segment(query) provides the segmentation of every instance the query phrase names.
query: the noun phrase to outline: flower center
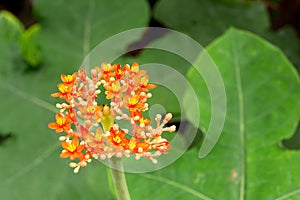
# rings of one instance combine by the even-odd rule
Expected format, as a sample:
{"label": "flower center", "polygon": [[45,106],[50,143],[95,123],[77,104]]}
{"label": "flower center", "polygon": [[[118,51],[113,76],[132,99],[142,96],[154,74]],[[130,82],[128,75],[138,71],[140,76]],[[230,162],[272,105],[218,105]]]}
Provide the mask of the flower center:
{"label": "flower center", "polygon": [[119,144],[121,141],[121,140],[120,136],[115,136],[113,139],[113,141]]}
{"label": "flower center", "polygon": [[70,144],[67,149],[68,151],[73,153],[76,149],[76,145],[72,144]]}
{"label": "flower center", "polygon": [[57,124],[59,124],[61,126],[65,124],[65,119],[63,118],[58,118],[57,120]]}
{"label": "flower center", "polygon": [[130,140],[129,145],[129,149],[132,150],[136,147],[136,142],[132,140]]}
{"label": "flower center", "polygon": [[69,82],[67,83],[72,82],[73,78],[72,75],[67,75],[65,78],[66,82]]}

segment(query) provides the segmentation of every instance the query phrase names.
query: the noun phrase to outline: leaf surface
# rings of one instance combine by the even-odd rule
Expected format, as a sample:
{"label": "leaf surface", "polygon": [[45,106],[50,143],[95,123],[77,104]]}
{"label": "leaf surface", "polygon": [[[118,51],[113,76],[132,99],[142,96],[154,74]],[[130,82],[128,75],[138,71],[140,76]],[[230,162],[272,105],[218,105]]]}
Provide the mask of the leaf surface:
{"label": "leaf surface", "polygon": [[185,33],[197,40],[201,45],[205,46],[207,45],[226,31],[231,26],[251,31],[263,37],[272,43],[280,47],[297,68],[299,72],[300,66],[300,58],[299,54],[300,50],[299,40],[295,32],[289,27],[283,28],[276,32],[272,31],[270,27],[268,12],[264,3],[260,2],[232,0],[214,0],[210,1],[202,0],[191,0],[187,3],[180,0],[160,0],[156,5],[154,12],[154,17],[163,24],[168,27]]}
{"label": "leaf surface", "polygon": [[[281,140],[291,136],[295,130],[299,117],[300,106],[298,100],[300,96],[299,77],[291,64],[279,50],[264,40],[248,32],[232,28],[210,45],[206,50],[218,67],[224,81],[227,98],[227,112],[225,124],[219,141],[211,153],[204,159],[199,161],[198,171],[204,174],[203,184],[199,185],[204,194],[214,199],[284,199],[291,196],[292,199],[297,199],[299,192],[298,180],[299,176],[297,160],[300,154],[296,151],[288,151],[282,147]],[[199,127],[207,128],[212,114],[219,114],[211,112],[210,97],[202,77],[192,68],[187,75],[190,79],[194,87],[198,91],[199,105],[202,117]],[[210,67],[206,56],[200,56],[195,65],[201,68]],[[189,109],[189,99],[187,94],[185,101],[185,108]],[[189,118],[193,117],[193,110],[189,110]]]}
{"label": "leaf surface", "polygon": [[[107,183],[105,166],[100,164],[96,161],[77,175],[73,174],[72,170],[68,166],[69,161],[58,158],[61,148],[57,140],[58,136],[52,131],[48,129],[47,124],[54,120],[56,110],[55,103],[60,100],[51,98],[50,94],[57,91],[56,85],[62,73],[67,74],[78,70],[84,56],[96,45],[107,37],[127,29],[146,25],[148,20],[148,7],[145,1],[133,1],[125,3],[118,1],[73,1],[66,5],[63,1],[53,1],[37,0],[35,4],[35,9],[41,29],[35,39],[39,43],[42,56],[42,65],[39,69],[26,71],[27,66],[22,57],[20,43],[21,32],[17,20],[12,22],[0,15],[0,39],[1,43],[0,60],[1,69],[0,78],[0,108],[1,112],[0,127],[0,135],[11,134],[10,138],[0,144],[0,177],[1,181],[0,186],[1,199],[112,199]],[[2,46],[2,41],[5,41],[5,46]]]}

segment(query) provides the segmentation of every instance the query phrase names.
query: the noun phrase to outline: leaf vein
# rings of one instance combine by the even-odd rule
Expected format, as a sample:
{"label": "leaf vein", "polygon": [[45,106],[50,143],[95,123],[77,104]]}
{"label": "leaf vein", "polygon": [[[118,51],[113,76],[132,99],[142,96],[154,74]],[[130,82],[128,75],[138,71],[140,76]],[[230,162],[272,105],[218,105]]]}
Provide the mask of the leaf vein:
{"label": "leaf vein", "polygon": [[245,134],[245,121],[244,114],[245,116],[244,109],[244,97],[242,85],[242,80],[239,61],[238,53],[236,51],[236,40],[235,38],[231,38],[231,43],[233,60],[234,62],[233,66],[234,66],[236,80],[237,86],[238,99],[239,117],[239,125],[240,139],[241,149],[240,154],[241,158],[240,175],[240,188],[239,199],[241,200],[245,199],[245,188],[246,180],[245,182],[246,170],[246,155]]}
{"label": "leaf vein", "polygon": [[142,174],[139,176],[142,176],[146,178],[151,179],[162,182],[166,184],[170,185],[183,190],[184,191],[193,195],[200,198],[200,199],[207,200],[212,200],[212,199],[201,193],[184,185],[171,180],[165,178],[152,175],[148,174]]}
{"label": "leaf vein", "polygon": [[0,82],[0,86],[4,89],[5,89],[9,91],[15,95],[20,97],[24,99],[50,111],[56,113],[57,111],[56,107],[55,107],[51,104],[37,97],[29,95],[17,88],[9,84],[6,84],[2,82]]}

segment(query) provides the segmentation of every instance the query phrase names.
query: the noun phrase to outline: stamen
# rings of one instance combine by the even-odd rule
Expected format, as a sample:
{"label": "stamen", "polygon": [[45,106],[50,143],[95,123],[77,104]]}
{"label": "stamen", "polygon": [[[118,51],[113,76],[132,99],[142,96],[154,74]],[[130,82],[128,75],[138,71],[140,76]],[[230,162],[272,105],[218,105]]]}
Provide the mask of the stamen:
{"label": "stamen", "polygon": [[127,154],[130,154],[130,150],[125,150],[126,155]]}
{"label": "stamen", "polygon": [[122,158],[123,154],[121,152],[117,152],[116,155],[117,158]]}
{"label": "stamen", "polygon": [[74,173],[77,174],[79,172],[80,168],[80,166],[78,166],[74,169]]}
{"label": "stamen", "polygon": [[152,159],[153,164],[157,164],[159,162],[157,160],[152,158],[151,161]]}
{"label": "stamen", "polygon": [[123,118],[120,116],[116,116],[115,119],[117,120],[121,120]]}
{"label": "stamen", "polygon": [[147,93],[146,97],[149,98],[153,97],[152,96],[152,94],[151,93]]}
{"label": "stamen", "polygon": [[70,164],[69,162],[69,166],[72,168],[74,168],[78,166],[78,164],[74,162],[71,162]]}
{"label": "stamen", "polygon": [[140,160],[140,157],[142,157],[138,154],[136,154],[135,158],[136,160]]}
{"label": "stamen", "polygon": [[66,140],[66,136],[60,136],[59,139],[59,141],[65,141]]}
{"label": "stamen", "polygon": [[105,160],[106,159],[106,155],[102,154],[101,153],[100,158],[101,160]]}
{"label": "stamen", "polygon": [[172,114],[171,113],[167,113],[163,122],[165,123],[163,124],[165,124],[172,119]]}
{"label": "stamen", "polygon": [[56,103],[56,107],[60,109],[62,108],[62,105],[60,103]]}

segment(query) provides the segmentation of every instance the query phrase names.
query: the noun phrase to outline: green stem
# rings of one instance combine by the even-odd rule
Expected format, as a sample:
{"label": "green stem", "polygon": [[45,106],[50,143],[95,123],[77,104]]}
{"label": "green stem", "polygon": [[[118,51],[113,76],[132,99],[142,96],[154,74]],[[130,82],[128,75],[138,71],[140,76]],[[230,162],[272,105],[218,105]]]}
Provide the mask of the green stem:
{"label": "green stem", "polygon": [[116,194],[118,200],[129,200],[131,199],[128,191],[126,180],[123,168],[122,160],[118,158],[114,157],[110,159],[109,160],[110,164],[111,168],[110,168],[113,181]]}
{"label": "green stem", "polygon": [[[128,190],[125,176],[122,161],[121,159],[114,157],[112,157],[112,158],[108,160],[110,165],[110,169],[111,173],[108,173],[108,177],[111,174],[114,186],[115,194],[118,200],[131,200]],[[109,131],[113,125],[114,123],[114,117],[110,112],[109,108],[107,105],[103,107],[103,116],[101,120],[101,123],[105,132]]]}

